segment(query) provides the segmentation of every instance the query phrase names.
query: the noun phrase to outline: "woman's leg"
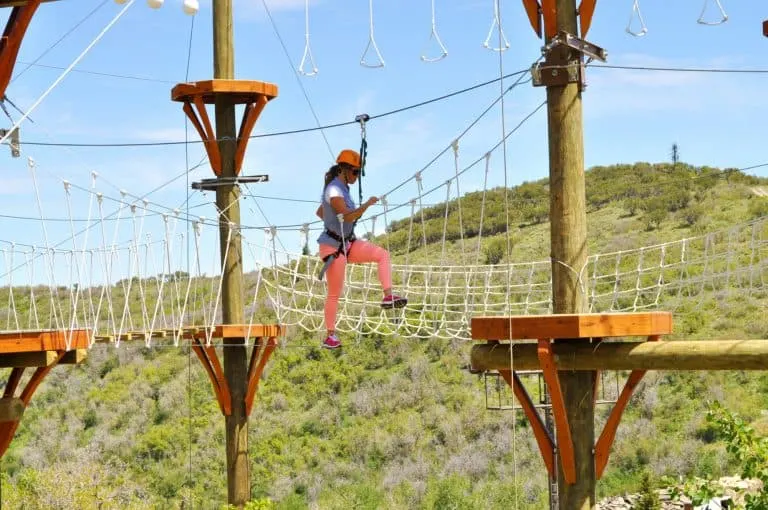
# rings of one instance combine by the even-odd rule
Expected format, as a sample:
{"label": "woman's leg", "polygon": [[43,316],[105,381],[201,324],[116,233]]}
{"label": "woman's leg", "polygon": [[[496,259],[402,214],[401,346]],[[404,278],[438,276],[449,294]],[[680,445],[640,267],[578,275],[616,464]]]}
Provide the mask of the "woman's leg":
{"label": "woman's leg", "polygon": [[359,263],[376,262],[378,265],[378,277],[385,297],[391,294],[392,281],[391,272],[390,257],[387,250],[367,241],[357,240],[352,244],[349,254],[349,263]]}
{"label": "woman's leg", "polygon": [[[327,331],[329,336],[335,333],[335,325],[339,298],[343,289],[346,261],[346,257],[342,254],[331,263],[326,273],[327,288],[328,290],[324,308],[324,314]],[[320,244],[320,257],[323,258],[336,252],[337,249],[331,246]]]}

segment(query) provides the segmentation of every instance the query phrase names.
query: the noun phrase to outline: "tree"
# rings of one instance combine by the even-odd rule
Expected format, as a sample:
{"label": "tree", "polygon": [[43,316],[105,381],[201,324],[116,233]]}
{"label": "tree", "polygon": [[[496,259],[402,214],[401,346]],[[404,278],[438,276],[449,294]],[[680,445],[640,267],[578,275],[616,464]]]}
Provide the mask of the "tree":
{"label": "tree", "polygon": [[640,490],[640,495],[635,508],[638,510],[661,510],[661,502],[657,493],[654,489],[650,472],[645,471],[642,476]]}

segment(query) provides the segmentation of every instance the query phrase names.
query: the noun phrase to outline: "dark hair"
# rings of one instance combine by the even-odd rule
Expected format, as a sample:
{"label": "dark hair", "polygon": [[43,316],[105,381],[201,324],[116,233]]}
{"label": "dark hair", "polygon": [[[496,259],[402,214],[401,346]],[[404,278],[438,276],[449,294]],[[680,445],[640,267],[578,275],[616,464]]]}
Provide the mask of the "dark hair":
{"label": "dark hair", "polygon": [[345,163],[341,163],[333,166],[326,172],[324,180],[324,189],[338,176],[342,173],[344,169],[353,169],[354,167]]}
{"label": "dark hair", "polygon": [[331,167],[326,173],[324,179],[324,189],[340,174],[342,170],[341,166],[337,164]]}

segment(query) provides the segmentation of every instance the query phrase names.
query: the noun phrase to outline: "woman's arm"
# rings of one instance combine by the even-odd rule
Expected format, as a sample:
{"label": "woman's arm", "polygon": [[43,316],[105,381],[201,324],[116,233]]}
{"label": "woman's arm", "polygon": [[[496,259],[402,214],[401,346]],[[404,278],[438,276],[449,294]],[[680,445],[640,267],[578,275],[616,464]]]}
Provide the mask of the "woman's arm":
{"label": "woman's arm", "polygon": [[323,215],[322,206],[323,208],[322,203],[318,208],[316,212],[316,215],[321,219],[323,219]]}
{"label": "woman's arm", "polygon": [[344,214],[344,222],[351,222],[356,220],[362,216],[369,207],[377,202],[378,198],[372,196],[367,202],[356,209],[350,211],[342,197],[332,197],[330,200],[331,205],[336,214]]}

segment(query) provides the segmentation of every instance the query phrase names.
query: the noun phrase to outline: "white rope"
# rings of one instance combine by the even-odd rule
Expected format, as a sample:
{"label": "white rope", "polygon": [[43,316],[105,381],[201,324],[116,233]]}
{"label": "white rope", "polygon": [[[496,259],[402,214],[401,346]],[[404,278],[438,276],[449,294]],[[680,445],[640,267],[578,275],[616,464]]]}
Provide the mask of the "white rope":
{"label": "white rope", "polygon": [[[305,76],[314,76],[318,74],[318,69],[315,63],[313,55],[311,50],[310,43],[309,18],[309,0],[305,0],[305,45],[303,55],[298,69],[301,74]],[[308,62],[311,66],[311,71],[307,72],[304,68]]]}
{"label": "white rope", "polygon": [[[6,329],[11,330],[11,318],[13,318],[14,329],[19,331],[20,327],[14,297],[14,288],[12,275],[14,270],[10,269],[8,273],[9,303],[9,310],[7,316],[7,322]],[[3,250],[4,257],[8,257],[6,264],[8,268],[12,268],[13,268],[13,257],[15,249],[15,244],[11,244],[10,255],[7,254],[5,250]]]}
{"label": "white rope", "polygon": [[[490,50],[500,52],[506,51],[510,46],[510,45],[505,35],[501,24],[500,15],[500,9],[499,0],[493,0],[494,6],[494,13],[492,23],[487,35],[486,39],[483,43],[484,47]],[[498,47],[490,47],[490,41],[494,31],[494,28],[498,28],[498,34],[500,43]]]}
{"label": "white rope", "polygon": [[[633,2],[632,11],[630,15],[629,21],[626,27],[625,31],[631,35],[637,37],[641,37],[647,34],[648,30],[641,12],[639,4],[639,0],[634,0]],[[632,29],[632,24],[636,17],[640,24],[640,28],[637,32]]]}
{"label": "white rope", "polygon": [[431,0],[431,30],[429,38],[426,44],[428,46],[430,42],[434,39],[439,46],[440,54],[436,57],[430,57],[426,56],[426,46],[422,52],[421,59],[422,61],[430,63],[437,62],[448,56],[448,52],[438,33],[436,23],[435,4],[435,0]]}
{"label": "white rope", "polygon": [[[369,0],[369,38],[368,43],[362,55],[360,63],[361,66],[369,68],[382,68],[386,65],[384,61],[374,37],[374,27],[373,4],[373,0]],[[375,51],[378,63],[374,64],[368,64],[366,61],[366,55],[371,48]]]}
{"label": "white rope", "polygon": [[0,145],[4,143],[11,135],[29,116],[45,99],[61,82],[113,26],[133,4],[135,0],[129,0],[125,6],[105,27],[96,37],[60,75],[49,87],[16,122],[0,140]]}
{"label": "white rope", "polygon": [[697,21],[697,23],[704,25],[712,26],[716,26],[724,23],[728,21],[728,16],[720,0],[715,0],[715,3],[719,11],[720,19],[713,21],[706,21],[705,16],[710,0],[705,0],[702,9],[701,13]]}

